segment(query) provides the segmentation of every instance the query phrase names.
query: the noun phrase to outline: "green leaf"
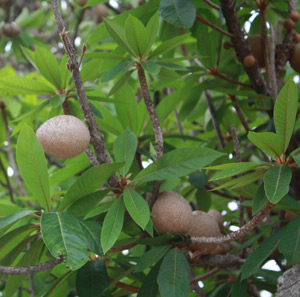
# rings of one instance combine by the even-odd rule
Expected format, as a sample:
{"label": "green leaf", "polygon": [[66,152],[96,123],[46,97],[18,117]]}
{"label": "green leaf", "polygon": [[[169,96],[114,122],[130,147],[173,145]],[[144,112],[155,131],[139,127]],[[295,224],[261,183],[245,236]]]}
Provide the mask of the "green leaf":
{"label": "green leaf", "polygon": [[292,170],[288,166],[282,165],[277,165],[270,167],[264,177],[264,187],[266,195],[269,201],[274,204],[278,203],[288,192],[289,190],[289,185],[291,181],[292,175]]}
{"label": "green leaf", "polygon": [[159,46],[155,49],[149,57],[149,59],[153,59],[153,58],[158,56],[169,51],[183,43],[189,36],[190,38],[190,34],[186,34],[178,36],[177,36],[171,39],[165,41]]}
{"label": "green leaf", "polygon": [[136,18],[131,15],[130,14],[125,23],[125,33],[126,39],[129,45],[138,57],[142,58],[147,52],[148,33],[142,22]]}
{"label": "green leaf", "polygon": [[279,244],[279,249],[281,253],[283,253],[287,260],[289,265],[291,264],[295,264],[299,263],[300,259],[300,218],[297,218],[292,220],[289,224],[282,229],[282,232]]}
{"label": "green leaf", "polygon": [[80,221],[81,226],[86,236],[88,243],[87,248],[88,246],[88,249],[100,256],[103,256],[103,253],[100,241],[101,233],[101,225],[95,221],[91,220],[87,220],[83,221]]}
{"label": "green leaf", "polygon": [[193,186],[199,190],[202,190],[206,184],[207,182],[207,175],[203,173],[199,172],[189,177],[189,183]]}
{"label": "green leaf", "polygon": [[119,198],[118,197],[113,203],[109,209],[108,212],[105,217],[102,228],[101,237],[101,243],[103,250],[104,254],[111,248],[118,238],[121,232],[123,226],[124,214],[124,206],[123,199]]}
{"label": "green leaf", "polygon": [[255,197],[253,201],[252,211],[252,215],[254,215],[256,214],[266,206],[268,200],[265,194],[264,187],[263,185],[260,185],[258,189]]}
{"label": "green leaf", "polygon": [[206,166],[215,160],[224,155],[225,154],[207,148],[201,147],[182,147],[165,154],[154,163],[151,164],[137,175],[134,180],[137,181],[145,181],[162,180],[171,178],[180,177],[191,173],[197,170]]}
{"label": "green leaf", "polygon": [[20,46],[23,53],[29,62],[37,69],[37,67],[35,63],[35,52],[31,50],[28,48],[21,46]]}
{"label": "green leaf", "polygon": [[77,292],[79,297],[100,297],[104,296],[103,292],[107,289],[110,283],[105,264],[105,260],[101,259],[100,260],[92,261],[87,262],[85,265],[78,270],[76,280],[76,286]]}
{"label": "green leaf", "polygon": [[163,246],[154,247],[143,255],[137,262],[136,268],[135,271],[142,271],[151,266],[156,264],[168,251],[169,251],[170,247],[168,244],[167,246],[163,245]]}
{"label": "green leaf", "polygon": [[247,297],[247,281],[245,280],[241,280],[241,275],[240,273],[238,277],[235,281],[232,287],[232,292],[230,296],[233,297]]}
{"label": "green leaf", "polygon": [[150,19],[147,24],[146,27],[148,34],[147,48],[148,50],[149,51],[151,47],[154,42],[158,32],[159,28],[159,14],[157,11]]}
{"label": "green leaf", "polygon": [[161,0],[159,8],[159,12],[162,18],[166,21],[177,27],[182,28],[191,28],[195,20],[196,16],[196,9],[192,1],[190,0]]}
{"label": "green leaf", "polygon": [[157,277],[158,275],[161,263],[161,261],[154,266],[148,274],[145,280],[142,285],[138,294],[137,297],[157,297],[158,291]]}
{"label": "green leaf", "polygon": [[284,152],[282,149],[282,140],[279,135],[271,132],[263,132],[257,133],[253,132],[249,132],[248,135],[248,139],[260,149],[268,154],[276,157],[279,158]]}
{"label": "green leaf", "polygon": [[54,95],[56,90],[47,85],[38,81],[31,79],[29,79],[24,77],[20,77],[14,76],[16,77],[1,77],[0,80],[0,90],[1,90],[13,95],[29,94],[44,95]]}
{"label": "green leaf", "polygon": [[22,177],[32,193],[43,207],[48,210],[50,209],[50,196],[49,179],[46,161],[43,150],[40,145],[33,130],[28,126],[24,125],[19,135],[17,143],[16,154],[17,163],[21,173]]}
{"label": "green leaf", "polygon": [[[261,169],[262,165],[266,165],[268,163],[260,162],[243,162],[241,163],[232,163],[219,165],[211,167],[206,167],[206,169],[214,170],[215,169],[217,170],[221,168],[219,167],[223,167],[222,171],[214,175],[209,181],[213,181],[229,177],[246,172],[246,171],[254,169],[260,167]],[[230,165],[226,167],[226,165]]]}
{"label": "green leaf", "polygon": [[105,18],[104,21],[105,27],[108,33],[119,46],[127,52],[128,52],[134,56],[137,57],[135,53],[131,47],[126,39],[123,28],[120,24],[113,20],[112,20]]}
{"label": "green leaf", "polygon": [[282,232],[278,232],[274,234],[273,234],[257,247],[247,258],[245,263],[243,264],[242,269],[242,280],[246,279],[252,275],[257,272],[260,267],[271,253],[276,250],[278,244],[280,239],[280,233]]}
{"label": "green leaf", "polygon": [[30,214],[37,212],[33,210],[24,210],[19,212],[18,212],[2,218],[0,218],[0,229],[5,227],[25,217]]}
{"label": "green leaf", "polygon": [[111,89],[108,94],[108,96],[110,96],[117,92],[120,88],[122,88],[126,82],[127,82],[131,75],[135,70],[133,70],[135,69],[131,70],[125,73],[115,82],[114,81],[114,85]]}
{"label": "green leaf", "polygon": [[297,86],[291,78],[285,85],[280,92],[277,98],[274,109],[274,121],[276,132],[281,139],[282,151],[284,153],[288,147],[293,130],[295,122],[298,106],[298,93]]}
{"label": "green leaf", "polygon": [[60,106],[64,103],[66,98],[66,94],[63,94],[59,95],[53,96],[50,100],[49,106],[53,108],[59,107]]}
{"label": "green leaf", "polygon": [[124,201],[126,208],[130,215],[137,224],[144,230],[148,223],[150,218],[150,211],[147,203],[141,195],[132,189],[130,188],[125,188],[124,193],[123,191],[124,197]]}
{"label": "green leaf", "polygon": [[61,78],[60,69],[57,61],[54,55],[48,50],[44,48],[37,46],[36,45],[35,54],[35,62],[37,67],[40,72],[49,82],[55,86],[57,90],[62,89]]}
{"label": "green leaf", "polygon": [[119,76],[130,69],[135,63],[135,61],[125,61],[111,68],[111,69],[104,73],[101,79],[101,83],[105,83]]}
{"label": "green leaf", "polygon": [[121,172],[122,176],[125,176],[131,166],[132,163],[134,159],[137,147],[137,140],[133,132],[132,132],[128,129],[126,129],[122,134],[118,136],[114,143],[113,149],[114,155],[116,162],[125,162],[125,166],[121,169]]}
{"label": "green leaf", "polygon": [[161,68],[160,67],[158,64],[150,60],[151,61],[144,60],[146,61],[142,61],[141,64],[142,68],[146,71],[152,74],[157,74],[159,73]]}
{"label": "green leaf", "polygon": [[159,287],[160,292],[162,296],[177,297],[187,297],[188,295],[190,284],[190,270],[188,262],[186,258],[179,248],[175,248],[168,252],[168,254],[164,258],[161,265],[157,280]]}
{"label": "green leaf", "polygon": [[87,242],[85,234],[78,220],[74,216],[67,212],[43,212],[41,219],[41,231],[44,242],[49,250],[53,257],[57,258],[61,255],[63,255],[67,266],[72,270],[78,269],[84,265],[88,260]]}
{"label": "green leaf", "polygon": [[108,179],[110,177],[119,169],[125,164],[123,163],[107,163],[91,168],[82,174],[72,185],[65,195],[59,207],[59,211],[67,208],[76,201],[82,197],[87,195],[93,192],[98,188],[102,186]]}

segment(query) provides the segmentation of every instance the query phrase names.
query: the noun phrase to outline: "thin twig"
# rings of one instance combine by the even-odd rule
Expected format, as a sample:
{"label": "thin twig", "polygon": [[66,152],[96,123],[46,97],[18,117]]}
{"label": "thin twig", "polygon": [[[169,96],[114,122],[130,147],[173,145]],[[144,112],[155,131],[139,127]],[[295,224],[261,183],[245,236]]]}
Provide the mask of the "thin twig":
{"label": "thin twig", "polygon": [[275,33],[272,24],[270,24],[270,85],[271,95],[274,103],[275,103],[278,93],[278,88],[276,78],[275,58]]}
{"label": "thin twig", "polygon": [[73,40],[73,45],[75,48],[75,41],[77,37],[79,28],[79,26],[81,23],[84,17],[84,16],[86,9],[84,8],[80,10],[79,15],[77,18],[77,20],[74,31]]}
{"label": "thin twig", "polygon": [[218,244],[239,239],[243,237],[257,226],[270,212],[274,207],[275,205],[269,202],[268,203],[268,204],[256,215],[246,224],[243,226],[238,230],[227,235],[218,237],[191,237],[191,243],[202,244]]}
{"label": "thin twig", "polygon": [[212,2],[208,0],[202,0],[203,2],[215,9],[219,11],[220,9],[220,7]]}
{"label": "thin twig", "polygon": [[241,258],[240,256],[232,254],[228,254],[226,255],[205,255],[201,257],[197,260],[189,263],[193,266],[202,267],[213,268],[217,267],[219,268],[223,268],[235,266],[241,266],[246,260]]}
{"label": "thin twig", "polygon": [[208,277],[212,276],[221,270],[221,268],[215,268],[210,271],[204,274],[202,274],[202,275],[191,280],[191,284],[192,283],[196,282],[201,281],[208,278]]}
{"label": "thin twig", "polygon": [[232,37],[232,34],[229,33],[221,28],[217,26],[212,23],[211,23],[202,17],[198,15],[196,16],[196,20],[197,20],[210,27],[226,36],[231,37]]}
{"label": "thin twig", "polygon": [[[239,119],[241,123],[247,132],[251,131],[250,130],[250,128],[241,110],[239,105],[235,103],[233,105],[235,109]],[[228,95],[228,97],[232,100],[230,101],[234,102],[236,101],[236,97],[233,95]]]}
{"label": "thin twig", "polygon": [[35,273],[43,271],[50,269],[59,264],[63,262],[63,257],[58,258],[60,259],[53,259],[47,262],[39,264],[40,265],[27,266],[21,267],[1,266],[0,267],[0,272],[1,274],[18,275],[33,273]]}

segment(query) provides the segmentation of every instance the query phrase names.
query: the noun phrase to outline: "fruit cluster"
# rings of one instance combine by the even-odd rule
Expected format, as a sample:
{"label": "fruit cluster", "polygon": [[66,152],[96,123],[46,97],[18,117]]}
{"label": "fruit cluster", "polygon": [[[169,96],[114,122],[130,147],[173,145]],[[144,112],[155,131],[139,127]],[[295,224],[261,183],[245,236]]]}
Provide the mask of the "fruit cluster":
{"label": "fruit cluster", "polygon": [[[224,220],[221,214],[217,210],[211,209],[207,212],[199,211],[193,211],[186,199],[176,192],[170,191],[164,191],[158,198],[154,204],[152,209],[153,219],[152,217],[153,223],[157,230],[162,234],[187,234],[196,237],[213,237],[222,236],[221,231],[224,227]],[[193,251],[201,252],[201,254],[222,253],[227,252],[221,246],[205,244],[190,244],[188,248]]]}

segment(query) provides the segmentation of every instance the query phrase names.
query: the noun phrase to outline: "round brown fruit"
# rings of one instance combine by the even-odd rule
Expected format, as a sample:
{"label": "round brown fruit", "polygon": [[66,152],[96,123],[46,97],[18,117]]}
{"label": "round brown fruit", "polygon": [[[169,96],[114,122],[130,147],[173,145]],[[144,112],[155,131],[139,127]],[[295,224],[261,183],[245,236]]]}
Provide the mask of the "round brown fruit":
{"label": "round brown fruit", "polygon": [[95,7],[96,17],[97,23],[101,23],[103,20],[103,18],[108,16],[108,9],[105,4],[100,4]]}
{"label": "round brown fruit", "polygon": [[161,234],[165,234],[169,233],[174,234],[183,234],[187,233],[190,227],[192,215],[192,210],[189,204],[186,199],[179,194],[175,192],[171,191],[164,191],[158,198],[155,202],[152,209],[153,218],[152,216],[153,223],[156,228]]}
{"label": "round brown fruit", "polygon": [[[214,218],[213,218],[208,214],[204,212],[200,211],[193,211],[192,216],[192,218],[190,228],[188,232],[189,235],[195,237],[212,237],[219,236],[221,235],[220,230],[218,224]],[[211,253],[217,246],[218,245],[212,244],[195,244],[193,243],[189,245],[189,249],[201,252],[203,255]]]}
{"label": "round brown fruit", "polygon": [[5,8],[9,7],[10,3],[10,0],[0,0],[0,6],[4,8]]}
{"label": "round brown fruit", "polygon": [[255,64],[256,59],[255,58],[253,55],[247,55],[243,60],[243,64],[244,66],[250,68],[248,67],[253,67]]}
{"label": "round brown fruit", "polygon": [[293,56],[292,57],[290,61],[290,64],[291,66],[296,72],[300,73],[300,43],[297,43],[294,48]]}
{"label": "round brown fruit", "polygon": [[19,35],[20,31],[21,31],[19,26],[17,24],[13,23],[8,23],[3,27],[3,31],[4,35],[10,38],[15,38]]}
{"label": "round brown fruit", "polygon": [[225,50],[227,50],[231,48],[232,46],[233,45],[229,42],[225,42],[223,46]]}
{"label": "round brown fruit", "polygon": [[77,4],[81,7],[85,6],[88,1],[89,0],[77,0]]}
{"label": "round brown fruit", "polygon": [[206,213],[216,220],[217,223],[221,231],[222,230],[224,229],[224,219],[220,212],[214,209],[211,209]]}
{"label": "round brown fruit", "polygon": [[285,20],[283,24],[283,25],[286,30],[292,30],[294,27],[294,21],[291,19],[289,18]]}
{"label": "round brown fruit", "polygon": [[90,141],[90,135],[88,129],[83,122],[79,119],[73,116],[69,115],[60,115],[62,116],[57,116],[50,119],[41,125],[38,129],[36,133],[37,138],[40,144],[46,153],[58,158],[71,158],[75,157],[83,152],[87,147]]}
{"label": "round brown fruit", "polygon": [[258,66],[260,67],[264,67],[265,65],[263,47],[263,43],[261,35],[251,35],[253,36],[249,36],[248,39],[247,39],[252,53],[258,62]]}
{"label": "round brown fruit", "polygon": [[300,14],[296,11],[292,11],[289,16],[294,22],[298,22],[300,19]]}

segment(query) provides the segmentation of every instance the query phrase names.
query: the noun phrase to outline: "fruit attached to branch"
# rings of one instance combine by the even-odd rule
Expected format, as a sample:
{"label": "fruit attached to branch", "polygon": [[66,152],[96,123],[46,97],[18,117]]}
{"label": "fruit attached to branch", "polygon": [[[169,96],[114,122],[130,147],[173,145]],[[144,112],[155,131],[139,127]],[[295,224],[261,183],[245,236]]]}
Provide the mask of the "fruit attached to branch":
{"label": "fruit attached to branch", "polygon": [[21,30],[19,26],[17,24],[13,23],[8,23],[3,27],[3,31],[4,35],[10,38],[16,38],[19,34]]}
{"label": "fruit attached to branch", "polygon": [[292,57],[290,61],[290,64],[291,66],[296,72],[300,73],[300,43],[297,43],[294,48],[293,56]]}

